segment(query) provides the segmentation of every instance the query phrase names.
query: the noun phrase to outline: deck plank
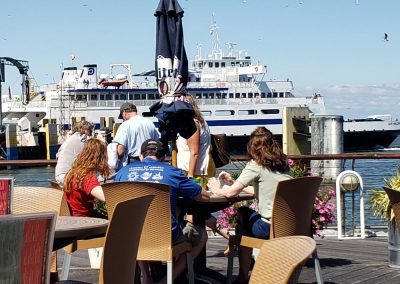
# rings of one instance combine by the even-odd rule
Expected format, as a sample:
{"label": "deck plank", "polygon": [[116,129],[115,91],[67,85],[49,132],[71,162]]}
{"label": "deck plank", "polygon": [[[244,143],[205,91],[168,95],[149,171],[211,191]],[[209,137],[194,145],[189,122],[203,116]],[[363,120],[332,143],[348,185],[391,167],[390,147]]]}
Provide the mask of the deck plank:
{"label": "deck plank", "polygon": [[[325,283],[329,284],[336,283],[364,283],[368,284],[387,283],[400,283],[400,269],[394,268],[388,266],[388,247],[387,238],[383,237],[373,237],[362,240],[339,240],[333,237],[327,237],[324,239],[317,239],[317,248],[322,270],[322,273]],[[207,244],[207,266],[226,276],[227,258],[223,253],[228,241],[220,237],[210,237]],[[71,262],[70,279],[81,280],[97,283],[98,270],[90,269],[87,251],[79,251],[74,254]],[[299,283],[305,284],[316,283],[315,271],[311,258],[304,267],[300,276]],[[238,272],[238,261],[235,256],[234,263],[234,277]],[[62,260],[62,252],[59,255],[60,267]]]}

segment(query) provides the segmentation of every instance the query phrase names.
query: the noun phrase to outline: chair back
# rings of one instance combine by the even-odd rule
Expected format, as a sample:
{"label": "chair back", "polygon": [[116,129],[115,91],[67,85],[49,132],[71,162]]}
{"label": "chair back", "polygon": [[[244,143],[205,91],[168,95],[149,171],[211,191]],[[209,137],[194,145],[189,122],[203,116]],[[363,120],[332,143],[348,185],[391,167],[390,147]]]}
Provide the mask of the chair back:
{"label": "chair back", "polygon": [[390,203],[390,205],[393,210],[395,218],[396,226],[399,230],[400,228],[400,191],[384,186],[383,188],[388,196]]}
{"label": "chair back", "polygon": [[118,283],[132,283],[135,278],[135,273],[137,253],[141,234],[145,218],[149,207],[154,197],[153,195],[148,195],[120,202],[114,205],[113,213],[106,234],[102,259],[102,263],[99,276],[99,284]]}
{"label": "chair back", "polygon": [[5,215],[0,216],[0,234],[1,238],[0,247],[0,283],[27,283],[36,284],[49,283],[50,279],[50,258],[53,245],[56,212],[43,212],[40,213]]}
{"label": "chair back", "polygon": [[13,214],[55,211],[59,215],[61,203],[63,195],[63,191],[54,188],[46,187],[19,186],[15,186],[13,190],[12,205],[13,210]]}
{"label": "chair back", "polygon": [[323,179],[319,177],[301,177],[303,178],[298,178],[281,181],[277,184],[277,189],[274,201],[271,222],[271,227],[270,238],[278,238],[288,236],[300,235],[307,236],[312,236],[311,225],[313,205],[314,205],[317,193]]}
{"label": "chair back", "polygon": [[290,236],[264,241],[252,271],[249,283],[263,283],[267,284],[286,283],[297,283],[302,267],[308,258],[316,249],[316,243],[312,238],[304,236]]}
{"label": "chair back", "polygon": [[0,178],[0,215],[11,214],[12,212],[12,204],[13,184],[13,178]]}
{"label": "chair back", "polygon": [[148,195],[154,195],[154,198],[148,210],[140,241],[137,260],[160,261],[172,260],[172,252],[171,215],[170,204],[169,185],[147,182],[111,182],[102,185],[107,206],[108,218],[112,218],[115,209],[115,205],[123,199],[130,199]]}

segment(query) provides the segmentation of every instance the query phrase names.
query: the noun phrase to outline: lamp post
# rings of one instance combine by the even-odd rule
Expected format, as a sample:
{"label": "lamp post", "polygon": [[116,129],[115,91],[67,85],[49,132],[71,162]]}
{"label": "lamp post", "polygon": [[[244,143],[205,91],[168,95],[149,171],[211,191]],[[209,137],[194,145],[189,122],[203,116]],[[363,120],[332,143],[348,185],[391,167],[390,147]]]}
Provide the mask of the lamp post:
{"label": "lamp post", "polygon": [[[338,239],[348,239],[365,238],[365,226],[364,207],[364,203],[363,182],[361,176],[356,172],[351,170],[347,170],[340,173],[336,180],[336,189],[337,221]],[[343,210],[342,205],[342,193],[344,202],[344,192],[352,192],[352,201],[353,219],[352,223],[353,235],[352,237],[344,236],[343,233],[343,219],[342,214]],[[355,200],[354,192],[360,187],[360,227],[361,233],[360,237],[356,237],[354,231],[355,228],[354,223],[354,198]]]}

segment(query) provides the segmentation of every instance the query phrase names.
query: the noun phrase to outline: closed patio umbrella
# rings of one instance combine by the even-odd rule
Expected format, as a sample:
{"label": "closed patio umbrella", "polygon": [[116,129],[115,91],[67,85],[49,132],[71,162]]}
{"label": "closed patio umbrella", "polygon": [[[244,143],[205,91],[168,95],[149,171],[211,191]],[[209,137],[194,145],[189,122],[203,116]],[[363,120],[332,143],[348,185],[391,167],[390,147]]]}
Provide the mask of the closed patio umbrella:
{"label": "closed patio umbrella", "polygon": [[[177,0],[160,0],[157,8],[155,12],[156,19],[156,58],[155,67],[158,90],[161,96],[161,102],[151,107],[150,110],[159,120],[159,129],[161,133],[161,140],[165,147],[169,140],[172,142],[172,164],[176,167],[176,150],[175,143],[177,132],[183,137],[188,138],[197,130],[193,120],[194,112],[192,106],[184,99],[188,77],[188,62],[184,45],[183,29],[182,24],[183,10]],[[174,104],[180,104],[176,107]]]}

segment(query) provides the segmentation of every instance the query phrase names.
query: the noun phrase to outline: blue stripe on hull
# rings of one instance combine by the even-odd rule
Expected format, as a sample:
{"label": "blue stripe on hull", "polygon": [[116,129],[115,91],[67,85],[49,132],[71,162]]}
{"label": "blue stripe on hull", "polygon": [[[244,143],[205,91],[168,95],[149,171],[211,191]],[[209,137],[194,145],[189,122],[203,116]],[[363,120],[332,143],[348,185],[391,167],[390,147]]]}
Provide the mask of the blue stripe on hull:
{"label": "blue stripe on hull", "polygon": [[246,119],[240,120],[208,120],[206,119],[209,126],[233,126],[254,125],[273,125],[282,124],[282,119],[256,119],[250,120],[252,119],[244,120]]}

